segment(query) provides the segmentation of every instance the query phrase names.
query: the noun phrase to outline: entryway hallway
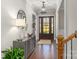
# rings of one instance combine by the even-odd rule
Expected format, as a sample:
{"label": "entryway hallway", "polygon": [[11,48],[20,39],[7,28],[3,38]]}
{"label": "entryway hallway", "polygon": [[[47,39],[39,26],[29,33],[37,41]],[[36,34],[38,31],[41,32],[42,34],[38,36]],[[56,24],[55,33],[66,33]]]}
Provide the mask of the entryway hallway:
{"label": "entryway hallway", "polygon": [[[77,31],[77,18],[76,3],[77,5],[76,0],[2,0],[1,3],[1,59],[5,59],[6,56],[6,58],[7,59],[77,59],[77,41],[75,37],[76,36],[74,32],[75,31]],[[8,54],[3,53],[2,51],[8,50],[13,49],[11,50],[12,54],[9,56],[7,56]],[[14,50],[16,50],[17,47],[17,49],[16,53],[13,53]],[[15,54],[22,54],[22,56],[18,55]],[[21,50],[23,52],[20,52]],[[44,40],[41,40],[42,39]],[[19,50],[20,48],[20,51]],[[14,58],[15,57],[17,58]]]}

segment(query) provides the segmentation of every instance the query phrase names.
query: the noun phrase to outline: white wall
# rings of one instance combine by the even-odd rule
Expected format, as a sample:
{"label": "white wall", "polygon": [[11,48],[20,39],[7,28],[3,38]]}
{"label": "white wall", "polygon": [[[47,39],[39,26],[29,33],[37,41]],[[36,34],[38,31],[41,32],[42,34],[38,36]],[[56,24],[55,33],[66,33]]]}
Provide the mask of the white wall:
{"label": "white wall", "polygon": [[64,9],[62,9],[60,8],[58,13],[59,17],[59,23],[58,27],[59,27],[58,33],[62,33],[60,34],[64,35]]}
{"label": "white wall", "polygon": [[[67,18],[67,35],[68,35],[72,34],[76,29],[77,31],[77,0],[67,0],[66,6],[67,10],[66,8],[67,16],[66,14]],[[77,59],[76,54],[77,56],[76,52],[77,54],[77,40],[74,40],[72,43],[73,45],[73,49],[72,47],[73,51],[74,55],[73,53],[73,59]],[[70,45],[71,47],[71,42],[68,42],[67,47],[67,55],[68,57],[66,58],[70,59],[71,58],[71,54],[70,56],[71,52],[70,54],[71,50],[71,49]]]}
{"label": "white wall", "polygon": [[27,33],[32,33],[32,19],[33,21],[32,17],[33,13],[36,17],[37,20],[37,18],[36,13],[33,11],[31,3],[30,4],[29,0],[27,0],[26,7],[26,13],[27,11],[26,15],[28,26]]}
{"label": "white wall", "polygon": [[56,32],[55,36],[56,40],[56,44],[58,42],[57,39],[57,37],[59,28],[58,24],[59,26],[59,19],[58,21],[59,15],[58,14],[58,10],[56,10],[56,21],[55,26],[56,28],[55,32]]}
{"label": "white wall", "polygon": [[24,10],[26,13],[27,22],[28,26],[27,33],[32,33],[32,14],[35,14],[36,15],[33,11],[31,7],[31,5],[28,0],[27,1],[25,0],[2,0],[1,4],[2,2],[1,8],[2,12],[1,10],[1,36],[2,34],[1,43],[2,41],[1,46],[2,51],[3,50],[10,47],[11,45],[12,47],[12,43],[14,39],[15,41],[18,37],[18,29],[15,25],[15,21],[17,18],[17,14],[20,9]]}
{"label": "white wall", "polygon": [[[64,21],[65,19],[64,24],[64,30],[65,32],[63,33],[66,33],[65,36],[66,37],[76,31],[74,30],[77,30],[77,4],[76,6],[77,2],[76,0],[64,0],[64,14],[65,12],[64,17]],[[77,39],[76,39],[72,41],[72,59],[77,59]],[[67,44],[67,59],[71,59],[71,42],[70,40]],[[65,46],[64,55],[64,59],[66,59],[66,44]]]}
{"label": "white wall", "polygon": [[57,3],[56,13],[55,16],[56,14],[55,26],[55,30],[54,39],[56,39],[56,43],[58,43],[57,38],[57,37],[59,33],[59,9],[61,5],[62,1],[63,0],[58,0]]}
{"label": "white wall", "polygon": [[57,43],[57,36],[59,33],[58,34],[59,30],[59,13],[58,15],[59,11],[59,10],[62,0],[58,0],[57,3],[56,15],[56,21],[55,25],[56,29],[55,31],[56,31],[55,35],[56,41]]}
{"label": "white wall", "polygon": [[39,23],[38,19],[38,15],[34,12],[32,7],[33,7],[30,1],[28,0],[27,0],[26,7],[27,11],[26,9],[27,12],[26,14],[27,16],[26,15],[27,19],[28,26],[27,33],[32,33],[32,15],[34,14],[36,19],[35,20],[36,26],[35,27],[36,29],[35,30],[36,40],[40,39],[39,38],[39,27],[38,23]]}
{"label": "white wall", "polygon": [[17,17],[18,10],[21,9],[25,11],[26,11],[26,6],[25,8],[26,4],[26,0],[2,0],[1,3],[2,3],[1,6],[1,11],[2,9],[1,14],[1,36],[2,34],[1,43],[1,49],[4,50],[6,48],[10,48],[8,47],[12,46],[12,41],[17,39],[18,37],[17,33],[18,35],[18,30],[15,26],[15,21]]}

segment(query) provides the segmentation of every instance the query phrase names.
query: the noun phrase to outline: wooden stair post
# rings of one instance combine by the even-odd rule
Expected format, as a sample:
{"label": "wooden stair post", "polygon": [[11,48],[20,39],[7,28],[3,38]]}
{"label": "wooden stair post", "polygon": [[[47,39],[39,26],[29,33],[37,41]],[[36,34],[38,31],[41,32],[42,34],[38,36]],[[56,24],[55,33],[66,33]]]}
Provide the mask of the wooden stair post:
{"label": "wooden stair post", "polygon": [[58,47],[58,59],[63,59],[64,53],[64,43],[65,45],[68,41],[73,40],[75,39],[73,38],[77,38],[77,31],[74,32],[76,33],[73,33],[70,35],[65,39],[64,40],[64,36],[60,34],[59,34],[57,38],[58,40],[58,45],[57,43]]}
{"label": "wooden stair post", "polygon": [[59,34],[61,35],[58,35],[58,59],[63,59],[64,50],[64,46],[62,41],[63,41],[64,38],[63,35]]}

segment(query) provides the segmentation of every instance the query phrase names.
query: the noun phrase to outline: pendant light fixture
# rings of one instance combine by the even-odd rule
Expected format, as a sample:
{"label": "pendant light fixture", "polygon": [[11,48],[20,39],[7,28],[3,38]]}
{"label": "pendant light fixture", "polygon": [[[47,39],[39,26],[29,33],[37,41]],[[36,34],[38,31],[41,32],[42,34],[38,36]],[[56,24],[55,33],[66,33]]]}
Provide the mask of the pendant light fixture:
{"label": "pendant light fixture", "polygon": [[41,12],[42,14],[46,13],[45,1],[42,2],[42,7]]}
{"label": "pendant light fixture", "polygon": [[43,0],[42,5],[43,3],[42,10],[43,11],[45,11],[45,2]]}

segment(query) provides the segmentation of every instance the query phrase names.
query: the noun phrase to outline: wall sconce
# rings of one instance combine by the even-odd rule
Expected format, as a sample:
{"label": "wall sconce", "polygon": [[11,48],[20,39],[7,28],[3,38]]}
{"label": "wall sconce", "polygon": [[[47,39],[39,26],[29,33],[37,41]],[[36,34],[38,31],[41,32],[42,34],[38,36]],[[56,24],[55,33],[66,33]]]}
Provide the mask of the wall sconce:
{"label": "wall sconce", "polygon": [[25,19],[16,19],[16,26],[19,27],[24,28],[26,26],[25,21]]}

